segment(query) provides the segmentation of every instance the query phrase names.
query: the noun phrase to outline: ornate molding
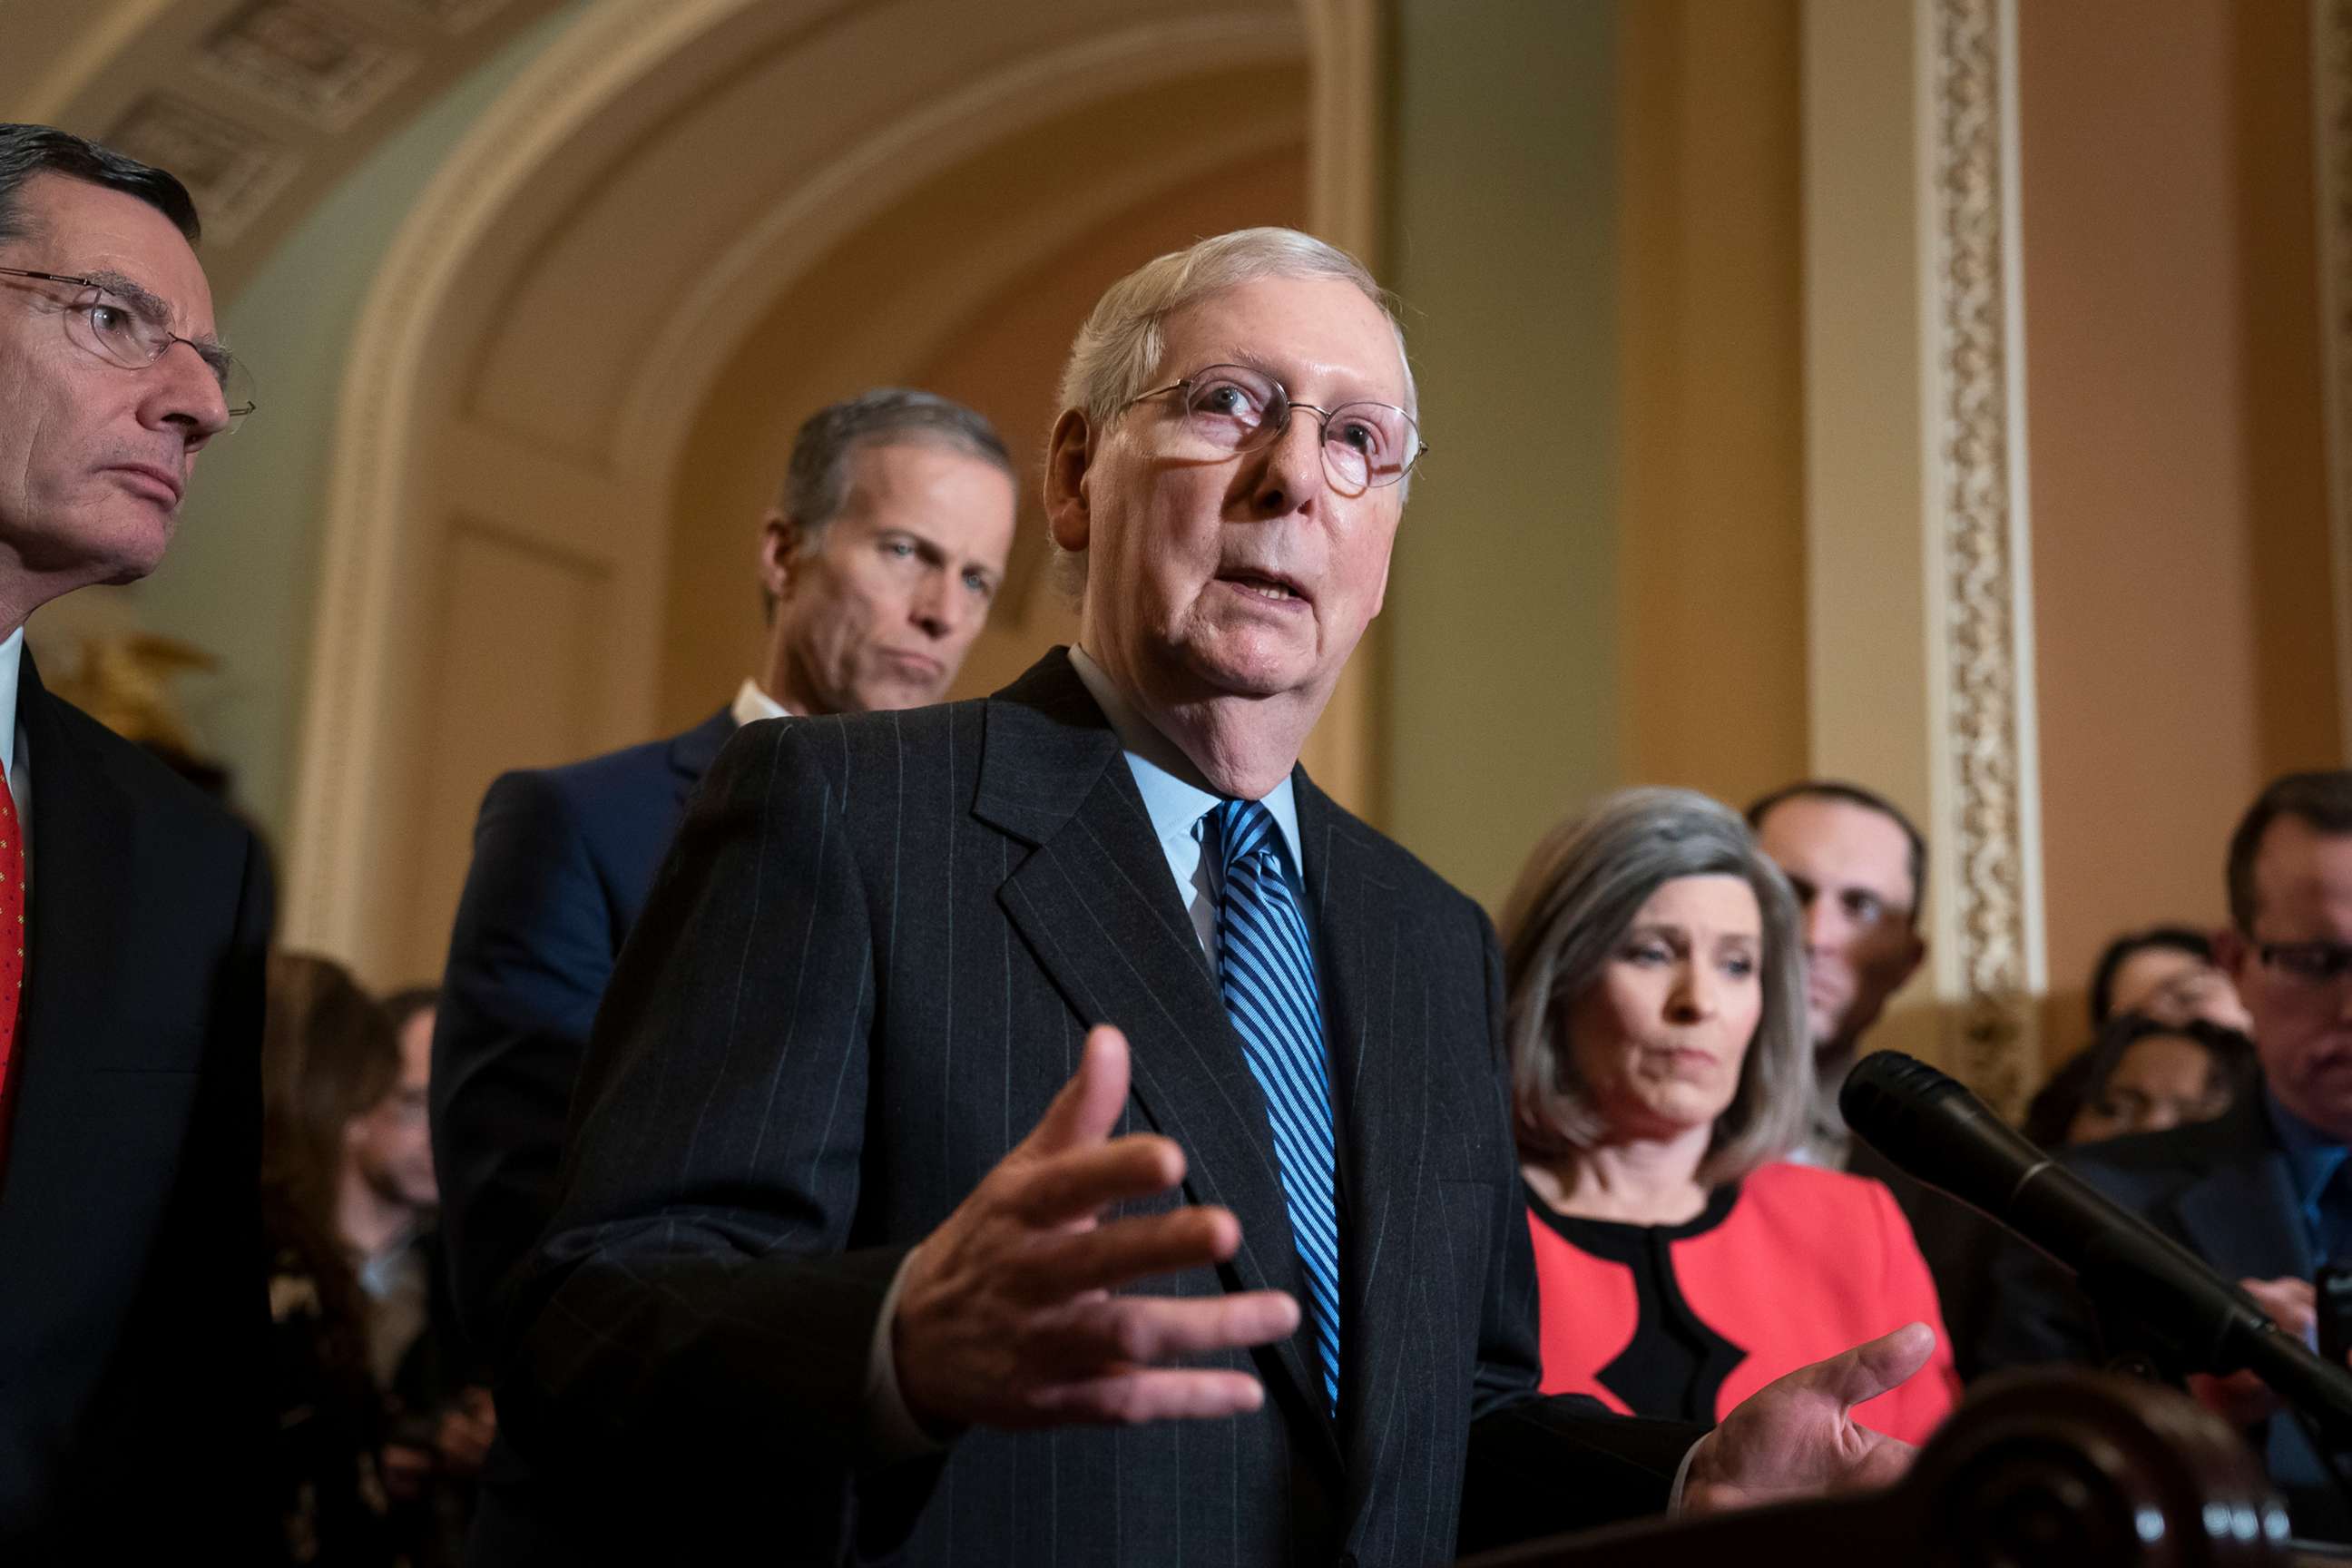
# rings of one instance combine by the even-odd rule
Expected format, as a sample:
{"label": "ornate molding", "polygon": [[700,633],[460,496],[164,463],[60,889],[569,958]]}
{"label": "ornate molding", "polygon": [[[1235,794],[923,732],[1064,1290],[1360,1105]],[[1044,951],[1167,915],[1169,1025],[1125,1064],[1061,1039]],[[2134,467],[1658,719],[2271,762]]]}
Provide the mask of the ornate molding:
{"label": "ornate molding", "polygon": [[2347,765],[2352,765],[2352,0],[2313,0],[2314,103],[2316,146],[2319,287],[2331,526],[2340,744]]}
{"label": "ornate molding", "polygon": [[[397,770],[410,742],[418,682],[420,561],[430,556],[432,463],[451,428],[445,366],[467,361],[487,323],[472,310],[479,258],[517,227],[546,220],[549,169],[567,161],[584,168],[613,152],[582,142],[609,133],[616,108],[691,90],[686,68],[793,20],[773,0],[682,0],[654,9],[632,0],[604,0],[583,11],[486,110],[411,209],[377,274],[351,342],[339,401],[282,917],[287,940],[371,965],[398,957],[405,906],[386,894],[405,787]],[[1086,37],[965,79],[919,112],[902,115],[845,146],[811,149],[798,160],[799,185],[765,220],[719,254],[643,354],[625,422],[633,437],[593,468],[635,517],[664,518],[665,483],[699,387],[722,362],[733,300],[769,300],[866,216],[973,147],[1094,98],[1258,58],[1283,28],[1233,16],[1186,15]],[[631,545],[658,562],[662,536],[640,528]],[[622,616],[613,641],[658,630]],[[640,598],[656,575],[624,573]],[[715,326],[700,326],[715,301],[723,313]],[[801,15],[842,9],[811,0]],[[633,700],[616,687],[613,707]]]}
{"label": "ornate molding", "polygon": [[225,244],[233,242],[292,181],[300,169],[301,158],[274,137],[168,90],[151,94],[136,101],[102,138],[108,144],[143,162],[171,171],[186,184],[203,217],[207,233]]}
{"label": "ornate molding", "polygon": [[297,0],[258,0],[244,8],[204,44],[198,58],[205,70],[226,84],[242,89],[323,131],[341,131],[369,112],[423,62],[423,51],[378,37],[340,13]]}
{"label": "ornate molding", "polygon": [[2042,980],[2038,791],[2034,735],[2029,559],[2025,547],[2023,416],[2016,222],[2013,0],[1924,0],[1931,251],[1929,454],[1933,513],[1931,606],[1941,624],[1939,697],[1945,708],[1937,765],[1939,865],[1948,869],[1947,938],[1956,942],[1959,993],[1950,1016],[1946,1056],[1961,1076],[1996,1106],[2013,1110],[2040,1074],[2039,1030],[2034,1000]]}
{"label": "ornate molding", "polygon": [[174,173],[190,185],[205,221],[205,263],[216,300],[226,304],[317,200],[439,92],[460,79],[535,17],[556,9],[563,0],[119,0],[107,5],[49,5],[29,46],[42,64],[28,68],[0,47],[0,80],[14,85],[13,116],[80,130]]}

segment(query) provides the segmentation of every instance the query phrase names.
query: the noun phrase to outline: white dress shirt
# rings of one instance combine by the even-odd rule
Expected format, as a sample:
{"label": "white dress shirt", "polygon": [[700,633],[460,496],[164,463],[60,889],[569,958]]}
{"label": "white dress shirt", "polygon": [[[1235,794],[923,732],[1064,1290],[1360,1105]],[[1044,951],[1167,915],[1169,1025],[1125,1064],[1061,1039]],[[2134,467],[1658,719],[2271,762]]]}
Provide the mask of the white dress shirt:
{"label": "white dress shirt", "polygon": [[[1227,798],[1213,791],[1191,758],[1138,712],[1082,647],[1070,648],[1072,668],[1113,726],[1161,847],[1179,896],[1186,907],[1213,971],[1218,960],[1217,901],[1220,868],[1204,862],[1201,831],[1202,818]],[[1286,772],[1278,785],[1262,800],[1277,825],[1297,886],[1303,890],[1306,869],[1297,822],[1292,776]]]}
{"label": "white dress shirt", "polygon": [[24,885],[27,894],[33,871],[30,826],[31,807],[28,750],[17,720],[18,694],[25,643],[25,630],[21,626],[0,643],[0,765],[16,808],[25,864]]}
{"label": "white dress shirt", "polygon": [[738,728],[758,721],[798,716],[766,694],[754,679],[745,679],[730,706],[730,713]]}

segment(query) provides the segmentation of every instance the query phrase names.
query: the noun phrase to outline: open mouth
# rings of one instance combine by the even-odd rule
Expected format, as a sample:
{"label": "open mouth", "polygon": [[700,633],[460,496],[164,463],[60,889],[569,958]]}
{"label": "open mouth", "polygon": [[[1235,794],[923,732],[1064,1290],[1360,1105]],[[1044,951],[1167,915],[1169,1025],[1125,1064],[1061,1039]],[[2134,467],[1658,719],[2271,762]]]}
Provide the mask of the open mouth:
{"label": "open mouth", "polygon": [[1219,580],[1241,592],[1272,602],[1305,601],[1307,595],[1289,580],[1276,575],[1245,570],[1221,573]]}

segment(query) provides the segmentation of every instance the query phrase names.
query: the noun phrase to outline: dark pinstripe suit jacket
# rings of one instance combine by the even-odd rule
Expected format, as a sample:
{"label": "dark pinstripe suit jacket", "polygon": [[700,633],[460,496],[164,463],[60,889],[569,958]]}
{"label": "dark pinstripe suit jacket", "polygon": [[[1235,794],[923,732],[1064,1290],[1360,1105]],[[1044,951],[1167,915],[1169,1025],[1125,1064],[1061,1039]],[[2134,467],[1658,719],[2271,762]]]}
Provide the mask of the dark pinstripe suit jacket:
{"label": "dark pinstripe suit jacket", "polygon": [[749,726],[729,744],[699,795],[610,987],[575,1108],[564,1200],[520,1296],[524,1329],[501,1413],[528,1454],[571,1477],[606,1545],[645,1528],[670,1556],[808,1561],[892,1553],[927,1563],[1419,1563],[1448,1560],[1465,1524],[1476,1541],[1609,1520],[1660,1507],[1691,1429],[1620,1421],[1538,1396],[1533,1271],[1498,1067],[1501,968],[1490,925],[1475,905],[1297,776],[1297,800],[1332,1043],[1344,1251],[1342,1410],[1330,1419],[1297,1342],[1223,1358],[1265,1379],[1265,1408],[1234,1421],[1021,1435],[972,1431],[940,1458],[859,1473],[853,1458],[876,1313],[899,1260],[1030,1128],[1072,1070],[1087,1027],[1115,1022],[1132,1041],[1131,1126],[1167,1133],[1188,1152],[1183,1200],[1230,1206],[1245,1237],[1234,1261],[1156,1284],[1177,1294],[1301,1286],[1265,1113],[1115,736],[1058,650],[994,699],[905,713]]}

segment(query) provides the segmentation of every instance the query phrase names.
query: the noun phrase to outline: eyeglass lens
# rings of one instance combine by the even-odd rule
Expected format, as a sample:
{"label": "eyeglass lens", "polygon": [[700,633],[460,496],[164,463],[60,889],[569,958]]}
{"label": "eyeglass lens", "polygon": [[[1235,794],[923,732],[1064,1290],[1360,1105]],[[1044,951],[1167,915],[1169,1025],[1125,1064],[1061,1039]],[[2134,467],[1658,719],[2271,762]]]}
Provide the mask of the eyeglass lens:
{"label": "eyeglass lens", "polygon": [[[1223,452],[1250,449],[1277,436],[1288,424],[1293,407],[1278,381],[1246,367],[1218,364],[1197,373],[1183,383],[1187,426],[1202,440]],[[1374,402],[1353,402],[1317,414],[1323,422],[1322,452],[1333,481],[1351,489],[1377,488],[1400,482],[1416,457],[1419,444],[1412,421],[1402,409]]]}
{"label": "eyeglass lens", "polygon": [[2329,942],[2263,944],[2259,952],[2264,963],[2296,979],[2315,984],[2329,982],[2352,973],[2352,945]]}
{"label": "eyeglass lens", "polygon": [[[85,349],[127,369],[144,369],[158,363],[175,342],[185,342],[100,289],[88,289],[78,299],[68,319]],[[192,344],[216,377],[229,411],[229,429],[234,429],[254,408],[252,378],[241,361],[221,349]]]}

